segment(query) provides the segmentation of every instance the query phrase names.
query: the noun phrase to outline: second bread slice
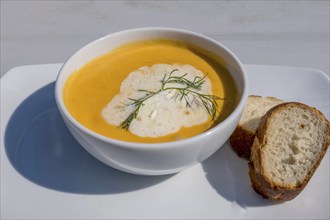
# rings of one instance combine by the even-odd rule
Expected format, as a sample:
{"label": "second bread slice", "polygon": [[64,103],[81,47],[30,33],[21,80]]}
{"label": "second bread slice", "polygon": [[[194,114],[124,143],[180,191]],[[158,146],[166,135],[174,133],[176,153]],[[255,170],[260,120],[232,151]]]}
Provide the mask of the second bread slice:
{"label": "second bread slice", "polygon": [[251,148],[254,140],[256,130],[259,124],[261,118],[268,110],[277,105],[283,103],[283,101],[279,99],[272,97],[265,97],[250,95],[248,98],[247,103],[245,107],[241,118],[237,127],[231,136],[230,139],[231,146],[238,156],[249,160],[251,152]]}

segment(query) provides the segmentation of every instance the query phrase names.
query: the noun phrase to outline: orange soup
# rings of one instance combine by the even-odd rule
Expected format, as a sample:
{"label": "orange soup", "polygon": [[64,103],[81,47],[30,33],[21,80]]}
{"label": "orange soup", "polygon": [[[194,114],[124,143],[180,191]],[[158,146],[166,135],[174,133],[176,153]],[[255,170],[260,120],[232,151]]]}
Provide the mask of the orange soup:
{"label": "orange soup", "polygon": [[137,42],[124,45],[109,52],[91,61],[73,73],[66,81],[63,93],[64,102],[71,115],[84,126],[97,133],[115,139],[132,142],[155,143],[173,141],[194,136],[204,132],[225,119],[237,105],[239,98],[236,86],[224,61],[213,54],[197,47],[183,42],[162,39]]}

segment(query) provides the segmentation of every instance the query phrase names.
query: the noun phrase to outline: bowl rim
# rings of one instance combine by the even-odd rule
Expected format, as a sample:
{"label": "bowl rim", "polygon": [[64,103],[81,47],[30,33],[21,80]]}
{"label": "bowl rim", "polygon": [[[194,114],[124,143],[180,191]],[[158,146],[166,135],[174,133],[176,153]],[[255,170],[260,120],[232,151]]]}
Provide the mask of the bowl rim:
{"label": "bowl rim", "polygon": [[[240,112],[243,112],[244,107],[248,97],[248,88],[249,86],[246,72],[241,62],[235,54],[228,48],[217,41],[205,35],[184,29],[164,27],[144,27],[142,28],[136,28],[130,29],[108,34],[86,44],[74,52],[65,62],[60,69],[55,82],[55,98],[57,106],[62,116],[66,118],[76,127],[83,132],[101,141],[128,149],[138,149],[138,148],[146,150],[167,148],[165,149],[176,148],[180,146],[185,146],[202,139],[214,133],[222,127],[228,126],[235,117],[239,117]],[[84,126],[71,115],[65,106],[62,93],[62,88],[60,85],[59,81],[65,81],[62,76],[63,71],[76,54],[97,43],[104,40],[104,39],[118,35],[129,34],[135,32],[148,32],[150,31],[159,31],[174,32],[182,34],[191,35],[204,39],[216,45],[221,48],[231,57],[235,60],[242,76],[243,87],[239,102],[233,111],[222,121],[210,129],[194,136],[179,140],[155,143],[133,142],[120,140],[102,135]]]}

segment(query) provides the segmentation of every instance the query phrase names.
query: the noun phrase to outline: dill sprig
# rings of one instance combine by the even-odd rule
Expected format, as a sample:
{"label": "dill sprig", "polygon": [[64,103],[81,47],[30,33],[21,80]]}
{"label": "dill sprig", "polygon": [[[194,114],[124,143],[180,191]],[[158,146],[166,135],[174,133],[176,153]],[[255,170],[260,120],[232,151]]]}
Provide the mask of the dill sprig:
{"label": "dill sprig", "polygon": [[[127,131],[132,121],[137,118],[140,109],[143,105],[144,101],[159,93],[163,91],[170,90],[175,90],[180,98],[180,102],[184,99],[187,107],[192,107],[190,103],[195,103],[197,106],[201,103],[214,121],[219,111],[217,100],[222,100],[224,99],[214,95],[204,94],[200,93],[202,86],[205,82],[206,75],[202,77],[196,76],[192,81],[185,78],[187,75],[187,73],[180,76],[173,76],[174,71],[175,72],[179,70],[174,68],[169,74],[165,74],[161,82],[161,88],[155,92],[147,90],[141,89],[137,91],[144,92],[146,95],[138,99],[128,98],[132,102],[126,105],[129,106],[133,106],[134,109],[130,115],[121,123],[119,127]],[[189,94],[193,97],[191,101],[189,98]],[[175,86],[170,84],[178,84],[181,86]]]}
{"label": "dill sprig", "polygon": [[128,130],[129,127],[133,119],[137,118],[138,113],[141,107],[142,105],[143,107],[143,102],[153,96],[157,94],[160,91],[154,92],[153,92],[145,90],[137,90],[140,92],[144,92],[147,94],[143,97],[138,99],[135,99],[129,98],[130,101],[132,101],[132,103],[126,105],[131,105],[135,107],[135,108],[131,114],[120,124],[120,128],[127,130]]}

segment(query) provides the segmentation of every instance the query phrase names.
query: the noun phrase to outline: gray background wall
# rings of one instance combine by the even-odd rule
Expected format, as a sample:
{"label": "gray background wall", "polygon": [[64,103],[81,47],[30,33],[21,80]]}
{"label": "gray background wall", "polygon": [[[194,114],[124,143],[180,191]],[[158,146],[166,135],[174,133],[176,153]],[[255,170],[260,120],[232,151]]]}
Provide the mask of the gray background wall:
{"label": "gray background wall", "polygon": [[234,51],[244,63],[251,64],[283,65],[315,68],[323,71],[329,75],[329,1],[7,1],[6,1],[1,1],[1,76],[15,66],[24,65],[64,62],[69,56],[86,43],[109,33],[130,28],[152,26],[161,26],[182,28],[202,33],[216,39]]}

